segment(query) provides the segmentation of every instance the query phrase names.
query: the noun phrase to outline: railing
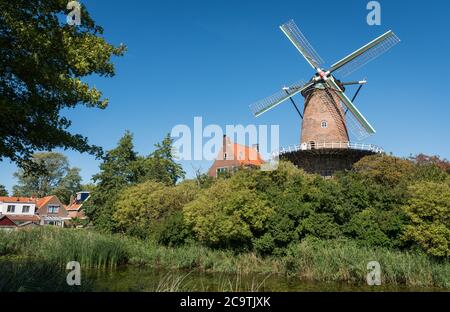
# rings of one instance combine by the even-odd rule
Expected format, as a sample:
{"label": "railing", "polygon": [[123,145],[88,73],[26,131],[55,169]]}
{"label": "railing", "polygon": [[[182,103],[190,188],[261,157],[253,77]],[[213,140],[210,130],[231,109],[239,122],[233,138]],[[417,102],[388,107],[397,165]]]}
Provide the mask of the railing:
{"label": "railing", "polygon": [[296,145],[292,145],[281,149],[277,154],[280,155],[287,153],[301,151],[313,150],[326,149],[348,149],[369,151],[380,154],[385,152],[382,148],[375,145],[370,144],[356,143],[345,142],[327,143],[305,143]]}

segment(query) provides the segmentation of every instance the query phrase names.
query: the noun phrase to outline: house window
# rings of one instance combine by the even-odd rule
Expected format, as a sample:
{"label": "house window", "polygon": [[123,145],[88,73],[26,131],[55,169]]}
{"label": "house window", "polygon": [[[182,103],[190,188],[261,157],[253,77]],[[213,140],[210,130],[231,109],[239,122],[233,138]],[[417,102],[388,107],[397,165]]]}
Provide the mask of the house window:
{"label": "house window", "polygon": [[321,127],[324,129],[328,128],[328,125],[327,120],[326,122],[325,120],[321,122]]}
{"label": "house window", "polygon": [[30,206],[23,206],[22,209],[22,213],[29,213],[30,211]]}
{"label": "house window", "polygon": [[219,176],[228,172],[228,168],[224,167],[220,168],[217,168],[216,173],[217,176]]}
{"label": "house window", "polygon": [[7,213],[15,213],[15,206],[13,205],[8,205],[7,209]]}
{"label": "house window", "polygon": [[48,206],[48,213],[51,214],[57,214],[59,211],[59,206]]}

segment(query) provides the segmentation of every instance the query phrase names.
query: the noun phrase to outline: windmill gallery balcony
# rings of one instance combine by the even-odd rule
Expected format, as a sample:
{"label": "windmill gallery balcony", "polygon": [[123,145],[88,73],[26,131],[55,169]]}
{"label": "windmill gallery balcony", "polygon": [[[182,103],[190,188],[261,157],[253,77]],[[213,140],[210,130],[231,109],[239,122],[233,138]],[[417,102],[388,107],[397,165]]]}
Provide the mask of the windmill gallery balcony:
{"label": "windmill gallery balcony", "polygon": [[324,177],[332,177],[336,171],[350,170],[354,163],[358,162],[363,157],[371,155],[385,153],[382,148],[371,144],[367,144],[346,142],[338,142],[326,143],[328,142],[316,143],[313,142],[289,146],[285,148],[281,148],[278,154],[280,159],[290,161],[300,168],[303,168],[306,172],[318,174]]}

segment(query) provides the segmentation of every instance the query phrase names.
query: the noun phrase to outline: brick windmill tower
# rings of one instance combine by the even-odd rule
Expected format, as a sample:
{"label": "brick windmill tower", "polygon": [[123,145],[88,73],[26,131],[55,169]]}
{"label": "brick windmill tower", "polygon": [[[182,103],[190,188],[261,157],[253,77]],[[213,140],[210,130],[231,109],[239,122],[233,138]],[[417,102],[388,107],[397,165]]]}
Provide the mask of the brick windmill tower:
{"label": "brick windmill tower", "polygon": [[[290,100],[302,120],[302,128],[300,144],[280,151],[280,157],[291,161],[308,172],[320,174],[326,177],[331,176],[337,171],[350,169],[353,164],[365,156],[382,152],[381,148],[371,145],[350,142],[350,133],[359,141],[371,135],[375,134],[375,130],[353,103],[366,81],[342,82],[335,77],[336,74],[345,77],[385,52],[401,41],[391,30],[387,32],[334,64],[327,70],[322,69],[323,61],[293,21],[292,20],[280,27],[283,32],[315,71],[313,78],[308,83],[300,82],[288,87],[269,97],[250,106],[253,114],[257,117],[286,101]],[[346,85],[360,85],[351,101],[345,93]],[[301,93],[305,100],[304,108],[302,113],[293,98]]]}

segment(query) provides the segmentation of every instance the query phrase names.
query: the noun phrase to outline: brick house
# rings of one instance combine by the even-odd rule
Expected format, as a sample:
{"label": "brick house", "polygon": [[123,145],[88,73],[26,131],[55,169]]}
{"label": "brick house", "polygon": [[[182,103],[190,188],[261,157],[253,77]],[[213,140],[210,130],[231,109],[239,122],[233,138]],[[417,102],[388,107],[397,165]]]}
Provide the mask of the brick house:
{"label": "brick house", "polygon": [[0,197],[0,216],[6,216],[18,226],[25,223],[34,223],[39,224],[40,220],[39,216],[36,213],[36,199],[29,197]]}
{"label": "brick house", "polygon": [[40,218],[40,225],[51,225],[60,227],[64,227],[66,221],[70,220],[69,215],[65,207],[58,198],[57,196],[48,196],[43,198],[37,199],[36,204],[37,210],[37,214]]}
{"label": "brick house", "polygon": [[223,145],[219,152],[217,157],[211,168],[209,169],[208,174],[209,176],[217,178],[220,174],[225,173],[231,173],[241,168],[259,168],[265,163],[261,156],[259,152],[259,148],[257,145],[250,147],[238,144],[231,141],[229,137],[225,136],[223,138]]}
{"label": "brick house", "polygon": [[76,218],[84,220],[86,217],[83,210],[83,204],[88,200],[90,196],[90,192],[78,192],[75,198],[70,200],[72,201],[71,202],[67,207],[69,218]]}

